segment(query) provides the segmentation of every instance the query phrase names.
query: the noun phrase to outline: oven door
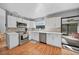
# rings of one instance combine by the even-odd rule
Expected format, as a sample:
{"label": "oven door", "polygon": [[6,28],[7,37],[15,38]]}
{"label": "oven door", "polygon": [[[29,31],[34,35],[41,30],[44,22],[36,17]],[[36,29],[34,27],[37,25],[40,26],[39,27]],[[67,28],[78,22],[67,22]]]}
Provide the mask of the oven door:
{"label": "oven door", "polygon": [[27,39],[28,38],[28,34],[23,34],[23,39]]}

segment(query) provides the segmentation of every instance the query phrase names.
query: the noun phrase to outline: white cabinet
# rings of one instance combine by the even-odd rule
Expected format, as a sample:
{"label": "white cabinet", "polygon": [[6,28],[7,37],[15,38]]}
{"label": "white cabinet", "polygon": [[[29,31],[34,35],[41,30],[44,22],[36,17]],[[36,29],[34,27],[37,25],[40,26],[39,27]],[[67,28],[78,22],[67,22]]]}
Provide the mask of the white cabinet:
{"label": "white cabinet", "polygon": [[30,21],[29,24],[29,28],[36,28],[35,21]]}
{"label": "white cabinet", "polygon": [[17,18],[17,22],[19,22],[27,24],[27,28],[36,28],[35,21],[32,21],[20,18]]}
{"label": "white cabinet", "polygon": [[39,41],[39,33],[38,32],[34,32],[34,40]]}
{"label": "white cabinet", "polygon": [[27,28],[31,27],[30,26],[30,23],[29,22],[31,21],[23,19],[23,21],[22,22],[27,24]]}
{"label": "white cabinet", "polygon": [[26,23],[27,23],[27,28],[31,27],[30,26],[30,21],[28,19]]}
{"label": "white cabinet", "polygon": [[39,33],[37,32],[31,32],[30,35],[30,39],[29,37],[30,41],[32,39],[36,41],[39,41]]}
{"label": "white cabinet", "polygon": [[18,18],[17,16],[17,22],[22,22],[22,18]]}
{"label": "white cabinet", "polygon": [[33,39],[34,38],[34,34],[33,33],[29,31],[29,40]]}
{"label": "white cabinet", "polygon": [[34,22],[33,21],[25,20],[27,19],[17,18],[17,22],[19,22],[27,24],[27,28],[34,28],[35,26]]}
{"label": "white cabinet", "polygon": [[46,22],[45,29],[49,31],[53,31],[53,29],[56,29],[61,28],[61,18],[59,17],[54,17],[50,18],[45,18],[45,24]]}
{"label": "white cabinet", "polygon": [[16,24],[17,18],[13,16],[8,15],[8,27],[11,28],[16,28]]}
{"label": "white cabinet", "polygon": [[7,44],[9,49],[13,48],[19,45],[19,40],[18,33],[7,33]]}
{"label": "white cabinet", "polygon": [[57,34],[48,33],[47,36],[47,44],[54,46],[61,47],[61,35]]}
{"label": "white cabinet", "polygon": [[22,23],[27,23],[27,20],[23,19],[22,18]]}
{"label": "white cabinet", "polygon": [[6,11],[0,8],[0,32],[3,32],[4,33],[6,29],[5,25],[6,23],[5,18],[6,20],[5,16],[6,16],[5,12]]}

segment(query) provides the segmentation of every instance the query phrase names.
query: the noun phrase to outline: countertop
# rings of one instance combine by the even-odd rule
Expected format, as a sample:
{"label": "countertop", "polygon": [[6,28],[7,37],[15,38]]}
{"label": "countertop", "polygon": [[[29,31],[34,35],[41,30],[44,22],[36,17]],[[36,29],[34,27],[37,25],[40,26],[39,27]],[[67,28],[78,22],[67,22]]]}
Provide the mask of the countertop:
{"label": "countertop", "polygon": [[44,33],[56,34],[61,34],[59,35],[63,34],[60,32],[56,32],[44,31],[30,31],[33,32]]}
{"label": "countertop", "polygon": [[[30,32],[34,32],[41,33],[52,34],[58,34],[62,35],[62,33],[61,32],[57,32],[49,31],[27,31]],[[6,32],[6,34],[17,34],[17,32]]]}
{"label": "countertop", "polygon": [[10,35],[17,34],[19,33],[13,32],[7,32],[6,34]]}

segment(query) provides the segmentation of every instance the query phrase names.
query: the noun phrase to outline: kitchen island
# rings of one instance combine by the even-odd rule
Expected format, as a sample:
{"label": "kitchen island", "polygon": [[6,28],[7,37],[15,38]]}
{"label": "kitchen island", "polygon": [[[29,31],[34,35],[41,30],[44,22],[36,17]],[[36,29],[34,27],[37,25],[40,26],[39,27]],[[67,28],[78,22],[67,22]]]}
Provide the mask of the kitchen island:
{"label": "kitchen island", "polygon": [[14,48],[19,45],[19,37],[18,33],[14,32],[7,32],[6,35],[6,42],[7,40],[6,44],[7,42],[7,47],[10,49]]}
{"label": "kitchen island", "polygon": [[62,33],[58,32],[54,32],[44,31],[30,31],[30,35],[29,33],[30,37],[29,36],[30,41],[31,39],[44,43],[54,46],[58,47],[62,47],[61,42],[62,37]]}

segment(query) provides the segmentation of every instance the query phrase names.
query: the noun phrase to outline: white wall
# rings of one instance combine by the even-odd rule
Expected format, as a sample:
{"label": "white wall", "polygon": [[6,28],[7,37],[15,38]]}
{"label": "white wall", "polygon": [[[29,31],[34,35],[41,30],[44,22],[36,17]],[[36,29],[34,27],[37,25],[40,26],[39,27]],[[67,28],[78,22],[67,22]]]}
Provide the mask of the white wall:
{"label": "white wall", "polygon": [[78,25],[77,31],[79,34],[79,23]]}
{"label": "white wall", "polygon": [[4,10],[0,8],[0,32],[5,32],[5,28],[6,30],[5,25],[5,11]]}

